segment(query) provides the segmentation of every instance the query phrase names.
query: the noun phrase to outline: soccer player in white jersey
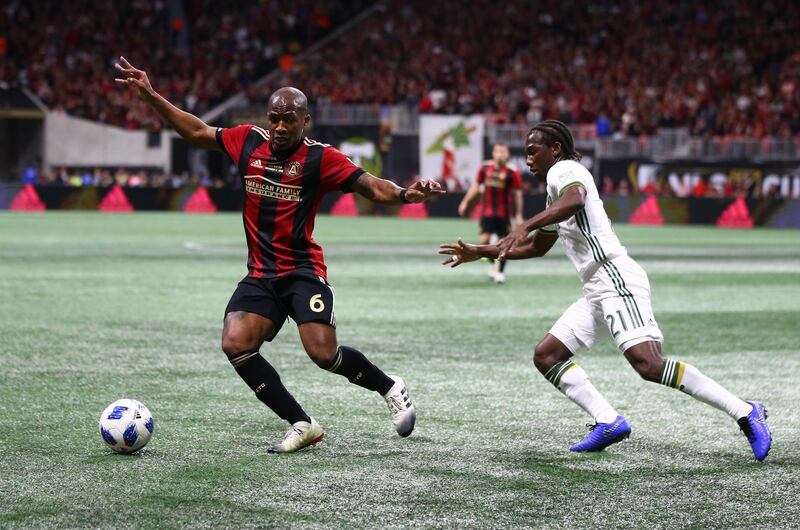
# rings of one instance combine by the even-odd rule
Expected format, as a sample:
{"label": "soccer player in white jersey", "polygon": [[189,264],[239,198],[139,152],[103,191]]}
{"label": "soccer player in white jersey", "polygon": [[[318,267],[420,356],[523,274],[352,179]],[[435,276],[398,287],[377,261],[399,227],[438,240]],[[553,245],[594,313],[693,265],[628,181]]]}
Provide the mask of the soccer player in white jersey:
{"label": "soccer player in white jersey", "polygon": [[565,251],[583,283],[583,295],[567,309],[535,348],[533,360],[536,367],[554,386],[591,416],[595,423],[585,438],[569,448],[575,452],[598,451],[629,436],[631,428],[626,418],[619,414],[592,384],[583,368],[570,359],[574,355],[590,348],[609,333],[628,361],[643,379],[677,389],[730,415],[745,434],[758,461],[765,459],[771,446],[771,435],[766,424],[766,410],[763,403],[742,400],[688,363],[663,358],[661,348],[663,337],[652,311],[648,278],[644,270],[629,256],[612,229],[592,176],[580,163],[569,128],[560,121],[548,120],[535,125],[529,132],[526,143],[527,164],[535,175],[547,180],[547,208],[521,225],[496,245],[472,245],[461,242],[440,245],[440,253],[451,256],[442,263],[453,267],[483,257],[501,259],[521,259],[544,256],[561,237]]}

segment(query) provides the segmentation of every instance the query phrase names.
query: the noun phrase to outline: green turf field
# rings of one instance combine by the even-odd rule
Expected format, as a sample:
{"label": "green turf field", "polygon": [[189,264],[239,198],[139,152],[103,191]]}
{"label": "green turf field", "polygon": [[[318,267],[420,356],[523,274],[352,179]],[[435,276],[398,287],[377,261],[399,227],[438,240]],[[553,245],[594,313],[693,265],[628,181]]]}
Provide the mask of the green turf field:
{"label": "green turf field", "polygon": [[[622,241],[650,274],[654,304],[669,356],[691,362],[741,396],[766,400],[775,437],[771,455],[763,465],[755,462],[744,437],[728,417],[673,390],[640,381],[610,342],[579,359],[598,387],[632,421],[633,437],[603,454],[571,455],[566,447],[583,436],[588,419],[534,370],[530,360],[533,344],[580,294],[580,285],[558,244],[547,259],[510,263],[506,286],[492,286],[481,263],[450,270],[438,265],[437,243],[461,236],[472,239],[477,228],[470,222],[319,218],[316,237],[326,249],[331,281],[336,288],[339,341],[363,350],[379,367],[405,376],[419,411],[418,428],[408,440],[395,436],[382,399],[314,366],[301,350],[295,327],[288,323],[274,343],[261,348],[308,411],[327,429],[320,447],[295,455],[267,455],[266,443],[281,437],[287,427],[256,400],[218,350],[222,311],[236,283],[245,273],[244,239],[239,215],[191,216],[180,214],[2,213],[0,225],[0,527],[180,527],[497,528],[530,527],[775,528],[800,526],[800,412],[800,231],[723,231],[714,229],[617,227]],[[107,451],[97,431],[97,416],[108,403],[123,396],[142,400],[156,416],[156,434],[140,456],[119,456]]]}

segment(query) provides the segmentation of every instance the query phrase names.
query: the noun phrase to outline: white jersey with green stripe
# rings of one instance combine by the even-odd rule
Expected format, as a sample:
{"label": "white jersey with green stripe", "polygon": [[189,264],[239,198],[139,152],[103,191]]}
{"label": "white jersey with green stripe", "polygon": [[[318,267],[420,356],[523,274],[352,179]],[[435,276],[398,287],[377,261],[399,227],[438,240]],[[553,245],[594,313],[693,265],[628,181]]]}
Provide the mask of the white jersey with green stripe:
{"label": "white jersey with green stripe", "polygon": [[567,188],[578,185],[582,186],[586,189],[585,207],[574,216],[556,225],[546,226],[543,230],[557,231],[565,250],[566,255],[570,259],[582,281],[586,282],[597,270],[601,264],[616,257],[627,255],[626,249],[622,246],[614,232],[601,200],[593,177],[589,171],[578,162],[570,160],[556,162],[547,173],[547,203],[548,207],[560,197]]}

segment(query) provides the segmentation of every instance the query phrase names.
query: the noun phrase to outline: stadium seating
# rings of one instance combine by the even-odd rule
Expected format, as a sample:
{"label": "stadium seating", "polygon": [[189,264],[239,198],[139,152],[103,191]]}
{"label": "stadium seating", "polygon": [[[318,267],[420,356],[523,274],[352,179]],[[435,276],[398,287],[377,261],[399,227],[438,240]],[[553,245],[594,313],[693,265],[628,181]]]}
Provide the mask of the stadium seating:
{"label": "stadium seating", "polygon": [[281,56],[298,52],[365,8],[368,2],[362,0],[334,3],[312,0],[277,0],[269,2],[216,2],[209,0],[191,0],[167,2],[99,2],[88,0],[65,2],[43,1],[11,3],[0,12],[0,83],[29,87],[48,107],[82,117],[128,128],[160,129],[163,125],[156,115],[133,95],[115,88],[113,64],[119,54],[125,55],[132,63],[148,71],[156,89],[179,106],[195,113],[202,113],[243,88],[277,66]]}
{"label": "stadium seating", "polygon": [[800,7],[790,0],[777,0],[760,4],[742,1],[697,3],[605,1],[590,4],[552,1],[538,2],[534,11],[529,2],[516,0],[498,4],[490,0],[448,2],[416,0],[393,4],[363,23],[363,29],[349,33],[301,63],[274,85],[290,82],[306,89],[313,99],[340,102],[408,103],[423,112],[462,113],[489,113],[498,122],[533,122],[551,117],[570,123],[597,123],[598,134],[652,134],[658,127],[687,126],[697,135],[788,136],[800,133],[800,37],[792,28],[800,27]]}
{"label": "stadium seating", "polygon": [[[534,11],[526,1],[415,1],[390,2],[332,43],[293,65],[272,85],[291,84],[304,88],[314,100],[347,103],[406,104],[422,112],[486,113],[499,123],[519,123],[554,117],[569,123],[596,123],[598,134],[649,134],[663,126],[685,126],[698,135],[772,136],[787,137],[800,133],[800,36],[792,29],[800,26],[800,8],[790,0],[774,0],[762,4],[731,0],[720,10],[717,3],[604,1],[590,4],[544,1]],[[366,8],[370,2],[283,1],[233,4],[199,0],[165,3],[134,2],[122,6],[85,1],[18,3],[0,14],[0,35],[9,35],[0,49],[0,80],[31,87],[48,106],[77,115],[131,128],[160,128],[160,121],[143,105],[130,101],[131,95],[114,89],[111,65],[118,51],[150,71],[158,89],[186,109],[199,113],[252,84],[256,79],[336,26]],[[261,102],[269,90],[247,90],[251,102]],[[30,28],[37,28],[37,38],[30,38]]]}

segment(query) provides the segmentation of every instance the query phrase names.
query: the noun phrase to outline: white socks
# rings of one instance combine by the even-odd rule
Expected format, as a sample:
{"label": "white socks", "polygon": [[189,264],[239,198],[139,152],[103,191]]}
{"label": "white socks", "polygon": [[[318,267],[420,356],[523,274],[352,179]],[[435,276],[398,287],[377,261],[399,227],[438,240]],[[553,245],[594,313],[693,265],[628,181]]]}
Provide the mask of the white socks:
{"label": "white socks", "polygon": [[592,417],[596,423],[612,423],[618,415],[616,411],[591,383],[585,371],[578,365],[570,360],[555,364],[545,375],[545,378]]}
{"label": "white socks", "polygon": [[[752,410],[752,406],[734,395],[710,378],[701,373],[698,369],[687,363],[665,359],[660,382],[665,385],[679,390],[700,401],[723,411],[736,420],[748,415]],[[545,378],[592,417],[596,423],[612,423],[619,413],[614,409],[591,383],[585,371],[570,359],[556,364],[545,374]]]}
{"label": "white socks", "polygon": [[703,374],[695,367],[687,363],[666,359],[662,370],[661,383],[679,390],[693,397],[698,400],[723,411],[736,420],[748,415],[752,410],[752,406],[748,403],[735,396],[713,380]]}

